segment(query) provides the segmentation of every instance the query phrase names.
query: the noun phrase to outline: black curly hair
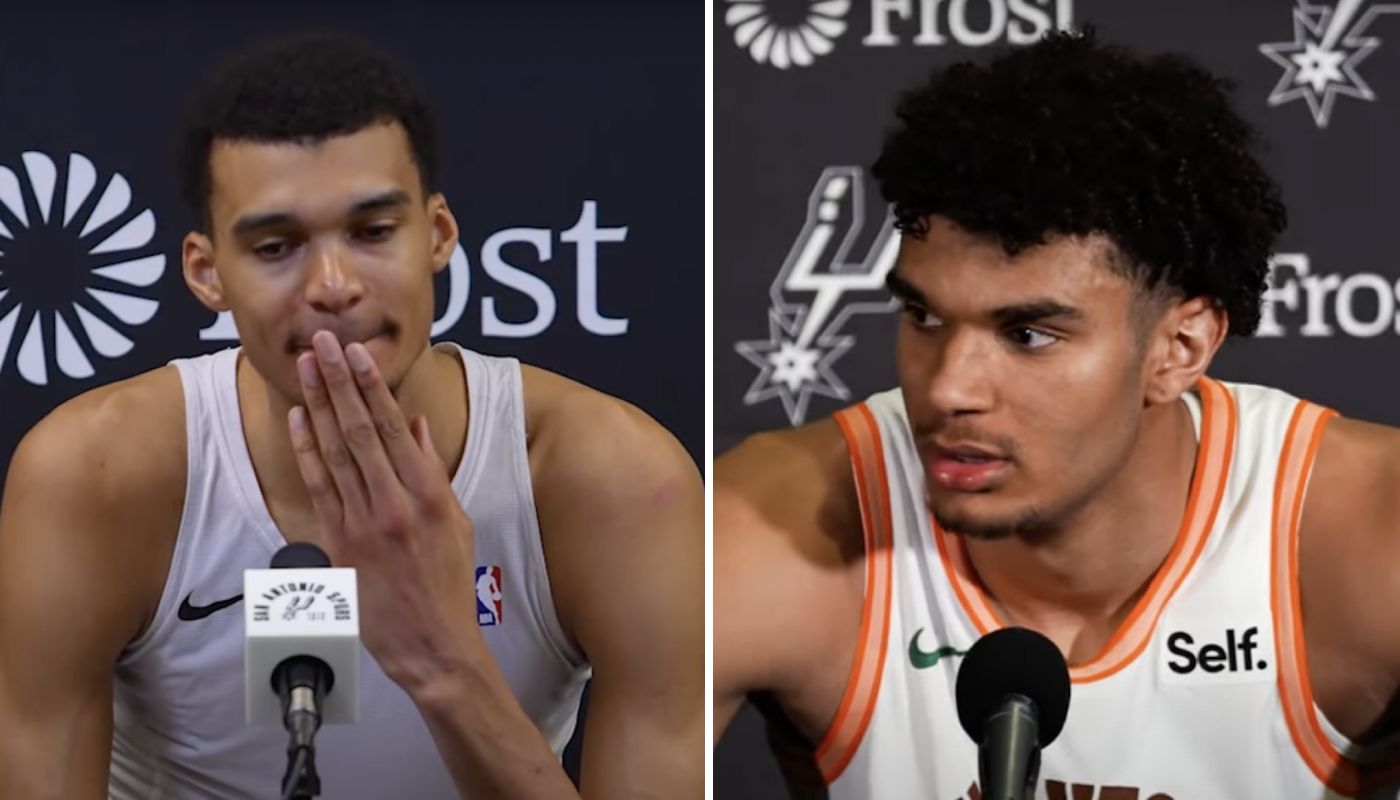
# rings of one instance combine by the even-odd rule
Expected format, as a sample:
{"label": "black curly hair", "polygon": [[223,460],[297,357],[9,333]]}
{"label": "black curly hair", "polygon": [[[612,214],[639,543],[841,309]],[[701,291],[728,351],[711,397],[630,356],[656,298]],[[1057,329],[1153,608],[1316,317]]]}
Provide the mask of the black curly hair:
{"label": "black curly hair", "polygon": [[216,140],[243,140],[259,142],[319,142],[333,136],[352,133],[378,122],[396,121],[405,129],[425,195],[435,190],[436,148],[434,125],[429,110],[414,91],[402,70],[390,59],[365,42],[347,35],[322,33],[266,42],[239,54],[222,66],[196,97],[184,125],[179,156],[179,174],[182,196],[206,228],[210,227],[210,151]]}
{"label": "black curly hair", "polygon": [[929,214],[947,217],[968,231],[998,240],[1010,256],[1057,235],[1103,234],[1118,248],[1109,266],[1135,280],[1145,292],[1209,298],[1228,313],[1230,333],[1248,337],[1258,325],[1269,252],[1288,220],[1278,187],[1251,153],[1259,136],[1228,104],[1232,84],[1179,55],[1136,56],[1125,49],[1100,43],[1091,27],[1080,33],[1054,32],[1034,45],[1009,52],[982,66],[964,62],[933,73],[926,85],[902,95],[897,107],[898,126],[887,133],[873,172],[902,232],[922,238]]}

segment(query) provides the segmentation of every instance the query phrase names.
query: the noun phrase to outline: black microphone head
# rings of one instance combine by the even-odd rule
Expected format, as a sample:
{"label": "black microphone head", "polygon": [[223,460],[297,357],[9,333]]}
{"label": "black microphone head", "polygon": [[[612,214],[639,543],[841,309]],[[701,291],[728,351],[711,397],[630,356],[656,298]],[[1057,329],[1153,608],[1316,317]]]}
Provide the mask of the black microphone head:
{"label": "black microphone head", "polygon": [[1038,710],[1038,740],[1041,747],[1047,746],[1060,734],[1067,716],[1071,686],[1066,662],[1056,645],[1043,635],[1025,628],[1011,627],[991,632],[974,643],[960,665],[956,680],[956,702],[961,726],[975,742],[982,743],[984,723],[1009,694],[1019,694],[1034,702]]}
{"label": "black microphone head", "polygon": [[294,542],[283,547],[276,552],[271,561],[270,567],[275,569],[282,568],[315,568],[330,567],[331,563],[328,557],[320,547],[310,542]]}

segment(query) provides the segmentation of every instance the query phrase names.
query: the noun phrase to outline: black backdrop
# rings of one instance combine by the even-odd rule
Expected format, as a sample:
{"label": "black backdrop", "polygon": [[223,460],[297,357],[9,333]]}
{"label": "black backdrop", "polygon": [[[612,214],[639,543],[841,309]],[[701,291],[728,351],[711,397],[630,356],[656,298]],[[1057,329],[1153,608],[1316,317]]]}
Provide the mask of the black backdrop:
{"label": "black backdrop", "polygon": [[[462,249],[437,281],[437,333],[485,353],[513,355],[638,404],[679,437],[698,464],[703,454],[704,15],[700,3],[540,0],[528,3],[341,2],[187,4],[46,2],[6,8],[0,21],[0,392],[0,477],[23,433],[55,405],[92,387],[148,370],[173,358],[229,347],[231,330],[196,303],[180,278],[179,245],[192,220],[179,201],[174,166],[179,123],[192,90],[217,62],[260,36],[330,30],[359,34],[401,61],[438,118],[442,188],[462,228]],[[590,208],[598,233],[567,236]]]}
{"label": "black backdrop", "polygon": [[[177,357],[229,346],[214,315],[197,304],[179,275],[179,243],[192,221],[178,197],[174,166],[179,121],[193,89],[218,61],[262,35],[333,29],[361,35],[402,62],[438,117],[442,187],[463,231],[456,267],[438,277],[437,315],[448,337],[485,352],[513,355],[635,402],[676,434],[698,462],[703,451],[703,143],[704,17],[699,3],[537,1],[524,3],[266,3],[153,5],[48,3],[6,13],[0,28],[0,167],[0,271],[0,473],[23,432],[56,404],[91,387],[146,370]],[[581,247],[568,235],[591,202],[599,234],[592,280],[596,298],[580,312]],[[54,196],[45,221],[29,161],[54,164]],[[101,202],[115,174],[129,187],[129,202]],[[93,186],[65,227],[69,187]],[[114,209],[112,220],[82,235],[87,211]],[[465,305],[449,309],[454,271],[465,293]],[[507,337],[488,321],[531,324]],[[547,241],[549,258],[522,240],[528,235]],[[158,305],[88,293],[88,289],[157,301]],[[28,226],[4,200],[21,196]],[[543,281],[532,287],[512,266]]]}
{"label": "black backdrop", "polygon": [[[1400,354],[1400,266],[1395,194],[1400,171],[1400,3],[1346,0],[1313,4],[1286,0],[768,0],[716,0],[714,10],[715,250],[714,447],[720,454],[750,432],[812,420],[895,383],[892,338],[895,320],[879,279],[892,262],[881,249],[885,210],[868,175],[898,92],[920,83],[930,69],[1026,42],[1057,22],[1096,24],[1102,37],[1144,51],[1179,50],[1238,82],[1237,106],[1271,144],[1264,161],[1282,183],[1292,219],[1275,255],[1271,309],[1258,339],[1227,344],[1211,371],[1218,378],[1275,385],[1360,418],[1399,424],[1400,371],[1390,368]],[[726,800],[779,796],[781,790],[754,714],[744,711],[715,752],[715,796]],[[1295,62],[1308,43],[1336,56],[1335,71]],[[806,271],[798,260],[802,244],[822,234],[832,237]],[[814,217],[822,191],[837,199],[838,215],[828,224]]]}

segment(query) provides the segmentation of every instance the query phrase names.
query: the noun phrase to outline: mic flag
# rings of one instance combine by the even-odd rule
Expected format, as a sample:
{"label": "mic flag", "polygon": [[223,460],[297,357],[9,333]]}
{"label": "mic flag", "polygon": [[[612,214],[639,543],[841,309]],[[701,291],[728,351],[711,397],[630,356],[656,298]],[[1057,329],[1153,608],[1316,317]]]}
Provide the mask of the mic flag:
{"label": "mic flag", "polygon": [[360,648],[357,585],[355,569],[331,567],[323,552],[313,545],[298,543],[282,548],[273,559],[271,569],[245,569],[244,583],[245,613],[245,703],[247,724],[283,724],[283,709],[272,679],[277,666],[290,657],[307,656],[318,658],[331,668],[334,678],[334,690],[325,695],[322,722],[354,722],[358,716],[358,679]]}

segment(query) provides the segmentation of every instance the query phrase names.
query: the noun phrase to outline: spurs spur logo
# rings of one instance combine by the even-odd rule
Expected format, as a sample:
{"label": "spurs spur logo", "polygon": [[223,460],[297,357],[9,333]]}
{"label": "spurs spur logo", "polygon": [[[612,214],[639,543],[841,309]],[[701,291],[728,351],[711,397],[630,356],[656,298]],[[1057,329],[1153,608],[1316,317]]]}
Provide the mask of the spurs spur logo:
{"label": "spurs spur logo", "polygon": [[865,225],[865,195],[860,167],[829,167],[823,171],[808,199],[805,221],[769,291],[768,338],[736,342],[734,350],[760,370],[743,399],[748,406],[779,398],[792,425],[805,421],[811,397],[818,394],[843,401],[850,400],[850,391],[833,369],[833,363],[855,344],[855,337],[842,331],[851,315],[893,311],[899,304],[884,291],[884,280],[895,261],[899,239],[887,211],[872,245],[862,258],[851,254]]}
{"label": "spurs spur logo", "polygon": [[1305,101],[1318,128],[1327,128],[1337,98],[1343,95],[1374,102],[1376,95],[1358,71],[1359,64],[1383,43],[1380,38],[1366,35],[1375,20],[1382,15],[1400,13],[1400,4],[1368,4],[1363,0],[1340,0],[1335,6],[1317,5],[1298,0],[1292,12],[1293,37],[1292,41],[1260,44],[1261,53],[1284,69],[1284,74],[1269,95],[1268,104],[1275,107],[1300,99]]}

